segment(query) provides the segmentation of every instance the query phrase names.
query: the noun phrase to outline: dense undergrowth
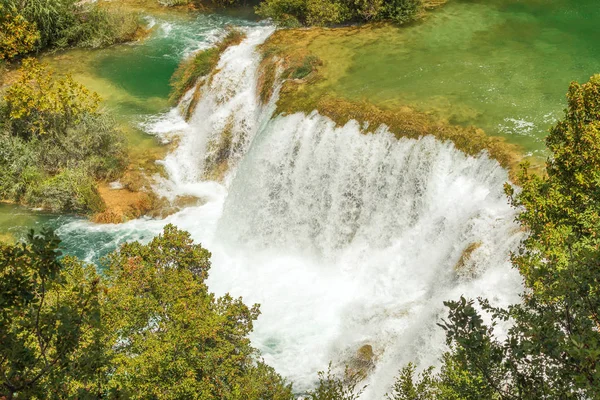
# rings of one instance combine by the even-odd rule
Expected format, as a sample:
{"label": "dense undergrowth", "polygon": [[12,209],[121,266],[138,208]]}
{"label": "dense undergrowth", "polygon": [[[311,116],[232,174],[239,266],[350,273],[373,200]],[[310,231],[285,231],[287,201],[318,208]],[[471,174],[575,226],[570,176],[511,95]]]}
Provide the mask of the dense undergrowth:
{"label": "dense undergrowth", "polygon": [[159,0],[160,4],[167,6],[191,6],[202,9],[209,7],[221,8],[226,7],[233,7],[258,3],[255,8],[256,13],[261,17],[270,19],[281,26],[291,28],[303,26],[327,26],[343,24],[388,21],[399,24],[407,23],[421,18],[427,10],[444,4],[447,0],[266,0],[258,1],[238,0]]}
{"label": "dense undergrowth", "polygon": [[7,89],[0,104],[0,199],[13,202],[52,210],[83,213],[102,211],[104,206],[96,188],[96,181],[114,179],[120,175],[126,164],[126,155],[123,139],[113,120],[100,109],[99,97],[74,81],[68,76],[59,76],[33,59],[29,59],[24,62],[20,78]]}
{"label": "dense undergrowth", "polygon": [[272,19],[281,25],[289,27],[298,27],[303,25],[324,26],[355,22],[391,21],[395,23],[402,24],[413,21],[421,17],[427,8],[443,3],[443,1],[434,3],[426,0],[356,0],[352,1],[336,0],[264,0],[257,8],[257,14],[263,17]]}
{"label": "dense undergrowth", "polygon": [[72,0],[0,0],[0,60],[9,60],[42,50],[75,47],[97,48],[134,40],[143,29],[139,15],[124,11],[114,6],[107,8],[96,2],[88,2]]}

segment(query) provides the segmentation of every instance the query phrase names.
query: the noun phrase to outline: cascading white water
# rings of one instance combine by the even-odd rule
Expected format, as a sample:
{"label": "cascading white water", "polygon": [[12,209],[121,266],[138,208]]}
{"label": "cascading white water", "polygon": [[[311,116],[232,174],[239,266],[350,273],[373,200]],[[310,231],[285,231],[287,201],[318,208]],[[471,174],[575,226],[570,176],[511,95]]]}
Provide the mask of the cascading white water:
{"label": "cascading white water", "polygon": [[[228,156],[229,167],[234,167],[243,155],[260,126],[261,121],[268,120],[269,108],[262,107],[256,95],[257,72],[260,57],[254,49],[273,32],[273,28],[263,27],[247,30],[247,38],[240,45],[231,47],[224,52],[216,68],[219,72],[210,77],[201,89],[203,94],[195,109],[188,126],[180,136],[180,143],[176,150],[165,159],[164,163],[169,179],[163,185],[168,185],[172,193],[188,195],[206,196],[205,185],[200,185],[206,168],[207,159],[211,156],[209,144],[219,142],[221,136],[226,132],[230,137],[232,151]],[[169,113],[169,119],[180,125],[183,120],[175,110]]]}
{"label": "cascading white water", "polygon": [[[485,155],[469,158],[452,146],[429,137],[418,140],[396,139],[384,128],[366,135],[355,122],[337,128],[333,122],[317,113],[272,117],[272,106],[260,107],[256,92],[257,70],[260,59],[255,48],[271,34],[271,28],[250,29],[247,40],[225,52],[213,78],[203,85],[203,95],[188,126],[173,111],[168,120],[178,125],[179,147],[164,161],[170,180],[163,182],[163,193],[170,196],[190,194],[204,198],[205,205],[188,208],[162,221],[144,219],[117,226],[100,226],[79,222],[64,226],[61,233],[80,231],[109,233],[123,239],[158,233],[167,222],[187,230],[214,253],[208,286],[217,293],[244,297],[246,304],[260,303],[262,312],[251,338],[267,362],[292,381],[299,392],[309,389],[331,360],[338,366],[350,361],[362,345],[371,344],[375,353],[375,367],[367,379],[368,388],[362,399],[382,399],[400,368],[411,360],[424,366],[436,363],[444,348],[443,333],[435,324],[444,314],[443,301],[465,295],[472,297],[483,295],[502,306],[519,300],[520,279],[507,260],[522,236],[514,222],[514,214],[501,190],[508,173]],[[236,150],[229,153],[229,174],[224,184],[203,181],[208,143],[227,131]],[[470,257],[462,257],[467,247],[472,249]]]}

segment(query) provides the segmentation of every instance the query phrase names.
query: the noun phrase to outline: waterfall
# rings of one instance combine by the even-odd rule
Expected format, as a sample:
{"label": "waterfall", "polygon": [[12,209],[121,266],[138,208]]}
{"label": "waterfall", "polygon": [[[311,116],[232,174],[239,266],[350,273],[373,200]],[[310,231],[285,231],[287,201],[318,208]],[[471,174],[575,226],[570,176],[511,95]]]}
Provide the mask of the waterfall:
{"label": "waterfall", "polygon": [[[397,139],[384,127],[365,133],[356,121],[340,127],[319,113],[273,116],[273,103],[262,107],[257,97],[258,47],[273,31],[267,27],[250,28],[246,40],[224,52],[214,75],[202,83],[202,96],[188,125],[173,111],[158,122],[156,131],[176,130],[178,147],[163,161],[169,178],[162,181],[160,190],[165,196],[192,195],[204,198],[202,205],[188,208],[163,220],[143,219],[116,226],[99,226],[79,221],[62,227],[60,234],[110,235],[113,244],[126,239],[148,238],[170,222],[188,231],[214,254],[208,287],[219,295],[229,291],[233,296],[242,296],[247,304],[260,303],[262,312],[251,338],[267,363],[291,381],[299,393],[313,387],[319,370],[325,370],[331,360],[336,367],[352,362],[361,346],[370,345],[373,350],[373,367],[364,383],[369,385],[362,399],[382,399],[402,365],[412,361],[424,366],[436,364],[444,349],[444,334],[435,324],[446,314],[442,302],[462,296],[485,296],[500,306],[516,302],[521,288],[519,273],[511,268],[509,255],[523,237],[502,189],[508,173],[485,154],[473,158],[429,136],[419,140]],[[227,171],[219,183],[210,180],[210,170],[223,168]]]}

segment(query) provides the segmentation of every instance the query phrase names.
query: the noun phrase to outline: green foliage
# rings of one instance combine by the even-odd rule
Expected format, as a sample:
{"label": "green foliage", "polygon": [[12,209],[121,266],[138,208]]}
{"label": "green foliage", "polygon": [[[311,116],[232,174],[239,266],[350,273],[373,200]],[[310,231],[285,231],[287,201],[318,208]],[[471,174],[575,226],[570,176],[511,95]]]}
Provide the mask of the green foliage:
{"label": "green foliage", "polygon": [[99,97],[68,77],[58,77],[51,71],[34,61],[25,60],[21,78],[8,89],[0,109],[1,120],[0,132],[0,198],[29,205],[53,210],[83,213],[90,211],[102,211],[103,205],[95,186],[95,180],[118,178],[126,164],[126,154],[123,140],[113,120],[99,110]]}
{"label": "green foliage", "polygon": [[[187,233],[179,231],[174,226],[167,226],[164,233],[145,246],[138,243],[126,244],[108,259],[109,300],[105,315],[107,324],[111,326],[112,342],[119,344],[112,349],[115,368],[110,381],[131,398],[189,398],[220,399],[249,398],[236,395],[254,393],[256,399],[272,396],[283,399],[289,391],[272,371],[263,366],[257,371],[256,353],[247,337],[259,312],[258,306],[248,307],[239,299],[234,299],[227,295],[218,299],[208,291],[205,281],[208,276],[210,253],[192,241]],[[267,378],[276,385],[264,385],[258,378]]]}
{"label": "green foliage", "polygon": [[79,168],[67,168],[59,173],[44,180],[37,182],[40,184],[29,186],[24,199],[25,203],[38,207],[55,211],[68,210],[72,212],[84,213],[88,211],[99,212],[104,211],[104,204],[97,190],[95,180],[88,173],[86,168],[81,167]]}
{"label": "green foliage", "polygon": [[300,24],[324,26],[352,22],[361,22],[390,20],[399,24],[407,23],[419,17],[424,9],[423,0],[376,0],[372,1],[358,0],[264,0],[256,9],[257,14],[265,18],[270,18],[282,26],[293,27]]}
{"label": "green foliage", "polygon": [[[409,364],[401,370],[400,374],[393,387],[392,393],[385,396],[390,400],[433,400],[442,397],[438,397],[439,394],[436,389],[434,384],[434,380],[432,376],[433,368],[429,368],[420,374],[418,383],[415,383],[413,378],[415,374],[416,368],[413,364]],[[443,397],[445,399],[450,399],[447,397]]]}
{"label": "green foliage", "polygon": [[58,134],[63,134],[67,128],[80,122],[81,117],[86,114],[97,114],[100,100],[98,95],[91,92],[81,85],[77,84],[70,76],[56,78],[52,72],[34,59],[26,59],[23,63],[19,80],[9,87],[4,97],[6,117],[11,128],[12,133],[24,137],[29,137],[51,133]]}
{"label": "green foliage", "polygon": [[0,3],[0,60],[10,60],[19,55],[33,51],[40,38],[36,25],[26,20],[22,15],[10,12]]}
{"label": "green foliage", "polygon": [[[473,301],[448,302],[449,318],[443,324],[451,350],[445,357],[442,371],[427,386],[457,394],[460,399],[600,399],[600,270],[596,262],[600,257],[600,76],[596,75],[584,86],[573,82],[568,93],[568,108],[563,119],[551,130],[546,142],[553,155],[547,162],[547,175],[542,177],[529,174],[525,165],[520,177],[523,191],[517,192],[508,184],[506,189],[514,206],[520,209],[519,222],[529,231],[529,235],[513,258],[513,262],[523,275],[527,288],[521,304],[502,309],[492,307],[487,300],[480,300],[480,308],[492,318],[491,326],[485,325]],[[513,322],[506,338],[499,339],[493,331],[497,323],[507,321]]]}
{"label": "green foliage", "polygon": [[316,388],[312,391],[309,391],[304,398],[306,400],[358,400],[366,387],[359,387],[359,383],[364,376],[359,373],[352,373],[349,368],[346,368],[343,379],[333,373],[331,363],[328,368],[327,372],[319,371],[319,381]]}
{"label": "green foliage", "polygon": [[66,27],[62,31],[60,37],[54,42],[54,46],[62,48],[67,47],[100,48],[120,43],[132,41],[137,37],[138,33],[141,28],[139,16],[130,12],[118,11],[111,11],[95,6],[91,6],[85,13],[85,18],[81,18],[77,23]]}
{"label": "green foliage", "polygon": [[90,332],[101,328],[99,306],[101,283],[93,268],[71,258],[59,260],[58,239],[51,231],[44,231],[40,237],[30,233],[26,244],[11,246],[0,244],[0,343],[0,396],[37,399],[64,398],[70,380],[90,380],[89,357],[100,344]]}
{"label": "green foliage", "polygon": [[0,25],[10,29],[0,31],[0,59],[2,53],[9,59],[19,56],[25,55],[31,51],[52,48],[61,48],[73,46],[80,47],[101,47],[134,39],[141,27],[139,16],[121,10],[117,11],[110,11],[102,8],[97,3],[81,2],[74,0],[0,0],[0,7],[5,17],[0,18]]}
{"label": "green foliage", "polygon": [[259,313],[258,306],[249,307],[228,295],[218,298],[210,293],[205,283],[210,266],[210,252],[192,242],[188,234],[168,225],[162,234],[146,245],[134,242],[107,257],[105,275],[98,277],[94,268],[72,258],[58,260],[58,239],[47,231],[44,237],[30,236],[30,245],[0,246],[0,321],[4,329],[0,333],[1,386],[0,396],[24,398],[93,398],[172,399],[292,400],[291,387],[272,369],[257,359],[257,353],[247,337]]}

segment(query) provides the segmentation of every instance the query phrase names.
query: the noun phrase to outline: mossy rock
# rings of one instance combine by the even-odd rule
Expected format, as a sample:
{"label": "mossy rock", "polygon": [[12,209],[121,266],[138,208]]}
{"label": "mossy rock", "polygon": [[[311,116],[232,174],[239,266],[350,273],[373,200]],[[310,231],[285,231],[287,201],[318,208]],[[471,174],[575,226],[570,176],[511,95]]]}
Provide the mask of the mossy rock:
{"label": "mossy rock", "polygon": [[473,242],[466,247],[463,251],[459,259],[454,268],[454,270],[458,275],[472,277],[476,276],[476,267],[472,261],[472,257],[473,253],[479,249],[483,244],[482,242]]}

